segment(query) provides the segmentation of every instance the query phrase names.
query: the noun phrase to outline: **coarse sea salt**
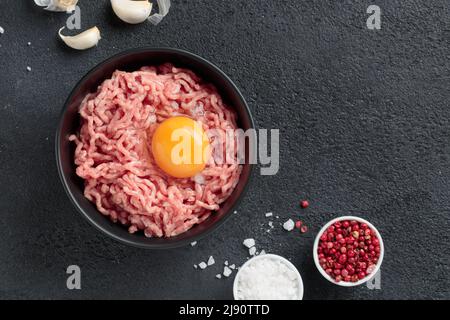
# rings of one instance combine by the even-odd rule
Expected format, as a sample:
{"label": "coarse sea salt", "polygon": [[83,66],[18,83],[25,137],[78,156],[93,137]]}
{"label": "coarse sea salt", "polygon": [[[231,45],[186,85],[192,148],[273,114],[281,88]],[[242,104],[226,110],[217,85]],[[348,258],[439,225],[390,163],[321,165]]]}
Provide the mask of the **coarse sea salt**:
{"label": "coarse sea salt", "polygon": [[208,266],[207,265],[205,262],[201,262],[197,265],[201,268],[199,269],[204,269]]}
{"label": "coarse sea salt", "polygon": [[285,262],[277,260],[267,256],[251,261],[243,268],[241,268],[237,284],[237,300],[296,300],[300,299],[298,276]]}
{"label": "coarse sea salt", "polygon": [[273,213],[271,212],[269,212],[264,215],[267,217],[269,217],[273,216]]}
{"label": "coarse sea salt", "polygon": [[243,245],[247,247],[248,248],[254,247],[255,245],[255,240],[251,238],[247,239],[246,238],[243,242]]}
{"label": "coarse sea salt", "polygon": [[283,224],[283,228],[287,231],[292,231],[294,229],[295,225],[294,221],[291,219],[288,220]]}
{"label": "coarse sea salt", "polygon": [[215,264],[215,260],[214,260],[213,256],[210,256],[207,262],[207,265],[210,266],[211,266]]}
{"label": "coarse sea salt", "polygon": [[4,34],[5,31],[4,30],[0,25],[0,34]]}
{"label": "coarse sea salt", "polygon": [[232,271],[229,267],[225,266],[223,272],[223,276],[228,277],[231,275]]}

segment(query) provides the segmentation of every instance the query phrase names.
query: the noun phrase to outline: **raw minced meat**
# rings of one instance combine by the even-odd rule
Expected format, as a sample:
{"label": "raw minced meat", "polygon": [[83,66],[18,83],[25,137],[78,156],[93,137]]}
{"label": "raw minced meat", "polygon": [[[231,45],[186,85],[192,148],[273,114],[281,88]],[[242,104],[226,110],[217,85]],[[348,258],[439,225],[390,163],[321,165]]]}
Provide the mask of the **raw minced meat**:
{"label": "raw minced meat", "polygon": [[[99,211],[113,221],[126,225],[131,233],[141,230],[149,237],[168,237],[175,236],[202,222],[228,198],[238,182],[242,167],[238,163],[228,164],[217,164],[213,161],[209,161],[206,167],[201,173],[201,177],[187,178],[173,178],[158,168],[151,153],[151,138],[159,123],[172,116],[187,116],[201,123],[205,131],[212,129],[224,135],[229,130],[237,129],[235,112],[225,105],[217,91],[212,85],[205,83],[190,70],[176,68],[168,63],[157,67],[146,67],[134,72],[115,71],[111,78],[103,82],[95,93],[89,94],[80,105],[81,125],[80,132],[68,138],[76,143],[75,160],[77,175],[85,180],[84,196],[95,204]],[[223,148],[225,153],[229,152],[227,148]],[[231,157],[237,157],[235,152]]]}

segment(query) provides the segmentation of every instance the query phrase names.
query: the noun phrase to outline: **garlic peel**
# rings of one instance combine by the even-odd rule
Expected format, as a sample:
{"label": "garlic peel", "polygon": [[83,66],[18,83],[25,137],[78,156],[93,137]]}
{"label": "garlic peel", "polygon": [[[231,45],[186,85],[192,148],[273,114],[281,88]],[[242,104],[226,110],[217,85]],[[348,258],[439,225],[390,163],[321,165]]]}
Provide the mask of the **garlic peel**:
{"label": "garlic peel", "polygon": [[51,11],[62,12],[70,12],[74,10],[78,2],[78,0],[34,0],[35,4],[42,7],[45,7],[45,10]]}
{"label": "garlic peel", "polygon": [[170,0],[157,0],[158,5],[159,9],[159,12],[151,15],[148,19],[153,25],[156,25],[160,23],[164,17],[168,14],[171,4]]}
{"label": "garlic peel", "polygon": [[111,4],[114,12],[120,19],[128,23],[132,24],[136,24],[144,22],[149,16],[151,12],[152,8],[152,4],[147,0],[134,1],[132,0],[111,0]]}
{"label": "garlic peel", "polygon": [[66,27],[62,27],[58,32],[59,36],[65,43],[65,44],[74,49],[79,50],[83,50],[91,48],[97,45],[98,42],[101,38],[99,29],[96,27],[91,28],[77,35],[73,36],[65,36],[61,34],[62,30]]}

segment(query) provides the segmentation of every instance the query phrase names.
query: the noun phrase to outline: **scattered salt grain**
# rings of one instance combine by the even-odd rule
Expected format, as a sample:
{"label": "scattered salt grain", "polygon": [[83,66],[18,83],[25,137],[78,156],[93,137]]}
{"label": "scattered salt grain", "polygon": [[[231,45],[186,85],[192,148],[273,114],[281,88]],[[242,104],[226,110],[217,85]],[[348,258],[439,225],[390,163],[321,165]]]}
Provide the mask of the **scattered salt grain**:
{"label": "scattered salt grain", "polygon": [[32,72],[30,71],[32,70],[30,66],[27,66],[26,68],[28,72]]}
{"label": "scattered salt grain", "polygon": [[231,275],[232,271],[229,267],[225,266],[223,272],[223,274],[225,277],[229,277]]}
{"label": "scattered salt grain", "polygon": [[201,262],[197,265],[201,268],[199,269],[204,269],[208,266],[207,265],[205,262]]}
{"label": "scattered salt grain", "polygon": [[196,245],[197,243],[197,241],[193,241],[195,242],[191,242],[190,244],[192,247]]}
{"label": "scattered salt grain", "polygon": [[214,276],[218,279],[221,279],[222,275],[220,274],[216,274],[216,276]]}
{"label": "scattered salt grain", "polygon": [[287,231],[292,231],[294,229],[295,225],[294,221],[291,219],[288,220],[283,224],[283,228]]}
{"label": "scattered salt grain", "polygon": [[27,45],[30,46],[31,46],[31,42],[28,42]]}
{"label": "scattered salt grain", "polygon": [[262,251],[258,254],[261,255],[265,255],[266,254],[265,250],[260,250]]}
{"label": "scattered salt grain", "polygon": [[195,263],[193,266],[196,270],[198,267]]}
{"label": "scattered salt grain", "polygon": [[229,263],[227,259],[224,263],[224,265],[228,266]]}
{"label": "scattered salt grain", "polygon": [[254,256],[256,252],[256,247],[251,247],[249,250],[249,252],[250,256]]}
{"label": "scattered salt grain", "polygon": [[214,260],[213,256],[210,256],[208,260],[207,265],[210,266],[215,264],[215,260]]}
{"label": "scattered salt grain", "polygon": [[264,215],[267,217],[269,217],[273,216],[273,213],[271,212],[269,212]]}
{"label": "scattered salt grain", "polygon": [[237,280],[237,300],[297,300],[301,298],[300,295],[299,284],[296,272],[288,265],[284,261],[279,261],[267,256],[267,257],[255,260],[251,262],[240,270],[239,277]]}
{"label": "scattered salt grain", "polygon": [[250,239],[246,239],[243,241],[243,245],[247,247],[248,248],[254,247],[255,245],[255,240],[252,238],[248,238]]}
{"label": "scattered salt grain", "polygon": [[268,224],[270,228],[274,228],[273,223],[272,221],[269,221]]}
{"label": "scattered salt grain", "polygon": [[234,270],[236,268],[235,264],[233,264],[229,266],[229,268]]}
{"label": "scattered salt grain", "polygon": [[5,30],[0,26],[0,34],[4,34]]}

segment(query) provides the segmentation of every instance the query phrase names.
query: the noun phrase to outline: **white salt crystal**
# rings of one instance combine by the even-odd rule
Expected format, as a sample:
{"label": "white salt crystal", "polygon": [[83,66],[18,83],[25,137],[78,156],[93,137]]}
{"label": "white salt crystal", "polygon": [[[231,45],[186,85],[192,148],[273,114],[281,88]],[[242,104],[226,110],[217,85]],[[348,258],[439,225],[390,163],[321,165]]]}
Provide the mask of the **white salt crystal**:
{"label": "white salt crystal", "polygon": [[207,265],[210,266],[214,264],[215,264],[215,260],[214,260],[213,256],[210,256],[208,260]]}
{"label": "white salt crystal", "polygon": [[199,269],[204,269],[208,266],[207,265],[205,262],[201,262],[197,265],[201,268]]}
{"label": "white salt crystal", "polygon": [[197,243],[197,241],[193,241],[195,242],[191,242],[190,244],[192,247],[196,245]]}
{"label": "white salt crystal", "polygon": [[228,266],[229,263],[227,259],[224,263],[224,265]]}
{"label": "white salt crystal", "polygon": [[269,217],[273,216],[273,213],[271,212],[269,212],[264,215],[267,217]]}
{"label": "white salt crystal", "polygon": [[256,251],[256,247],[252,247],[249,249],[249,253],[251,256],[255,255]]}
{"label": "white salt crystal", "polygon": [[225,266],[224,269],[223,274],[225,277],[229,277],[231,275],[232,271],[229,267]]}
{"label": "white salt crystal", "polygon": [[300,298],[299,293],[299,285],[296,273],[285,262],[276,260],[269,257],[255,260],[249,263],[245,268],[241,268],[237,282],[237,298],[240,300],[297,300]]}
{"label": "white salt crystal", "polygon": [[195,264],[193,265],[196,270],[197,268],[199,267]]}
{"label": "white salt crystal", "polygon": [[291,219],[287,220],[283,225],[283,228],[288,231],[292,231],[294,229],[295,225],[294,221]]}
{"label": "white salt crystal", "polygon": [[27,45],[30,46],[31,46],[31,42],[28,42]]}
{"label": "white salt crystal", "polygon": [[270,228],[271,228],[275,227],[273,226],[273,222],[271,221],[269,221],[268,224]]}
{"label": "white salt crystal", "polygon": [[234,270],[236,268],[235,264],[233,264],[229,266],[229,268]]}
{"label": "white salt crystal", "polygon": [[221,279],[222,275],[221,277],[221,274],[216,274],[216,276],[214,276],[218,279]]}
{"label": "white salt crystal", "polygon": [[0,34],[4,34],[5,31],[4,30],[0,25]]}
{"label": "white salt crystal", "polygon": [[248,238],[250,239],[246,239],[243,241],[243,245],[247,247],[248,248],[254,247],[255,245],[255,240],[252,238]]}
{"label": "white salt crystal", "polygon": [[31,70],[32,70],[30,66],[27,66],[26,68],[29,73]]}

